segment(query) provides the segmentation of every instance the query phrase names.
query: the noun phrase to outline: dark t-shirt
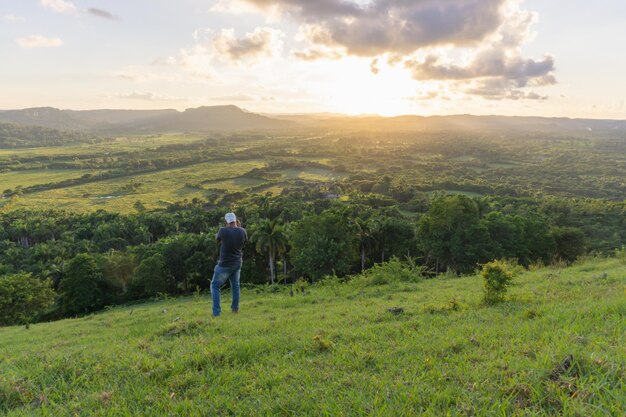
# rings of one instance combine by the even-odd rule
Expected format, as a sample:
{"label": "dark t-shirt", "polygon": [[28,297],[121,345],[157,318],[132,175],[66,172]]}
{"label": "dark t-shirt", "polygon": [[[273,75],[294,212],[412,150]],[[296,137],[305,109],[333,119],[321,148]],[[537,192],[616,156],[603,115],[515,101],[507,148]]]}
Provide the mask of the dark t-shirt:
{"label": "dark t-shirt", "polygon": [[220,254],[219,265],[225,267],[241,266],[243,253],[242,249],[248,238],[246,230],[242,228],[226,227],[222,227],[217,234],[216,239],[221,242],[220,249]]}

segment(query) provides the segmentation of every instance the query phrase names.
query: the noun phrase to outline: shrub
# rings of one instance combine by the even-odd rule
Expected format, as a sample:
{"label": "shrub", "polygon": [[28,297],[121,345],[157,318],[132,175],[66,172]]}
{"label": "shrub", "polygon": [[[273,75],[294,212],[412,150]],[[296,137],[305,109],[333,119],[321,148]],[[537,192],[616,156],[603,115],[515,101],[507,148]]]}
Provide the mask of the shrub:
{"label": "shrub", "polygon": [[394,282],[416,282],[422,279],[422,270],[418,267],[411,267],[411,265],[401,262],[398,258],[392,257],[389,261],[381,264],[376,264],[371,268],[363,272],[357,282],[361,282],[368,286],[371,285],[385,285]]}
{"label": "shrub", "polygon": [[500,260],[496,260],[483,265],[481,273],[483,280],[483,300],[485,304],[491,305],[502,302],[509,286],[511,285],[513,277],[513,273],[510,271],[508,263]]}
{"label": "shrub", "polygon": [[82,314],[97,310],[105,305],[104,297],[104,282],[102,278],[102,274],[94,257],[88,254],[80,254],[70,260],[59,285],[59,304],[63,312],[67,315]]}
{"label": "shrub", "polygon": [[6,275],[0,278],[0,326],[24,324],[30,323],[43,313],[54,303],[55,293],[49,280],[40,280],[27,273],[17,273],[19,274]]}

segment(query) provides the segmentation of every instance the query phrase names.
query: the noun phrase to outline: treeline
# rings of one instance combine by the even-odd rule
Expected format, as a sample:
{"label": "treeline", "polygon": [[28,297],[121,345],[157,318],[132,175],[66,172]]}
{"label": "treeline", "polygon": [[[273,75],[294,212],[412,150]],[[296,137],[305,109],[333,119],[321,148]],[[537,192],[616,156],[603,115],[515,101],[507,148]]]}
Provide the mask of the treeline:
{"label": "treeline", "polygon": [[99,143],[105,141],[106,139],[87,133],[75,131],[63,131],[36,126],[26,126],[8,123],[0,123],[0,148],[38,147],[67,145],[81,143]]}
{"label": "treeline", "polygon": [[[403,206],[381,195],[354,193],[343,201],[326,197],[319,191],[300,190],[274,197],[256,196],[228,208],[209,207],[201,202],[172,206],[169,210],[122,215],[100,211],[88,214],[48,211],[15,210],[0,215],[0,325],[13,324],[38,319],[52,319],[95,311],[106,306],[167,294],[178,295],[207,289],[219,250],[214,238],[226,209],[233,209],[242,218],[252,240],[244,252],[243,283],[283,282],[303,278],[315,281],[326,275],[346,276],[389,260],[393,257],[420,265],[432,274],[448,271],[459,273],[470,273],[480,264],[494,259],[513,258],[525,266],[538,262],[549,263],[556,259],[571,261],[585,252],[607,252],[626,244],[626,204],[601,201],[578,201],[552,198],[543,200],[488,197],[473,199],[460,195],[415,195]],[[43,299],[42,308],[31,306],[19,317],[14,316],[16,308],[3,310],[3,303]]]}

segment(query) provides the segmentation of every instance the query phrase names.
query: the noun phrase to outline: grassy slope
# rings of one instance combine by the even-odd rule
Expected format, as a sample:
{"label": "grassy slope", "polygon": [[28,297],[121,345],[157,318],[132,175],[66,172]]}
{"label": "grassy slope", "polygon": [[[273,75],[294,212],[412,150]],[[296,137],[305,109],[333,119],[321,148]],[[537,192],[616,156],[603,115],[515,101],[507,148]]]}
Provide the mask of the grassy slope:
{"label": "grassy slope", "polygon": [[[217,320],[209,319],[210,301],[206,296],[117,308],[89,317],[31,326],[0,329],[0,411],[10,415],[230,415],[407,415],[540,415],[621,416],[626,414],[626,263],[624,259],[594,260],[567,269],[549,268],[519,275],[506,304],[488,308],[480,305],[481,283],[478,277],[442,278],[415,283],[398,283],[366,287],[356,282],[313,287],[295,295],[244,290],[241,314],[226,314]],[[575,358],[571,369],[552,380],[550,375],[569,353]],[[405,314],[394,315],[386,311],[392,306],[404,307]],[[450,309],[453,298],[460,309]]]}

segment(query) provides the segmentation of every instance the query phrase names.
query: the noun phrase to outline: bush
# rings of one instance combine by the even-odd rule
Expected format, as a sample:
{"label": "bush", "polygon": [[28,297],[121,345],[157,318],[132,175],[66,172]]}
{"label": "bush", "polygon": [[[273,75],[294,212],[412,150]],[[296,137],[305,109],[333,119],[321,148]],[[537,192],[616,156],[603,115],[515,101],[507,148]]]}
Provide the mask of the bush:
{"label": "bush", "polygon": [[366,286],[377,285],[385,285],[394,282],[416,282],[422,279],[422,270],[416,267],[412,268],[410,264],[403,263],[398,258],[392,257],[389,261],[381,264],[377,264],[365,271],[360,275],[361,279],[357,278],[357,282],[363,282]]}
{"label": "bush", "polygon": [[105,304],[104,295],[104,282],[102,274],[94,257],[88,254],[80,254],[70,260],[59,285],[59,304],[64,314],[69,315],[81,314],[91,312],[103,307]]}
{"label": "bush", "polygon": [[488,263],[483,266],[481,273],[483,280],[483,300],[485,304],[491,305],[502,302],[509,286],[512,284],[513,274],[509,268],[509,264],[505,261],[497,260]]}
{"label": "bush", "polygon": [[27,324],[31,322],[46,311],[54,302],[55,293],[49,280],[40,280],[27,273],[19,273],[17,274],[7,275],[0,277],[0,326]]}

